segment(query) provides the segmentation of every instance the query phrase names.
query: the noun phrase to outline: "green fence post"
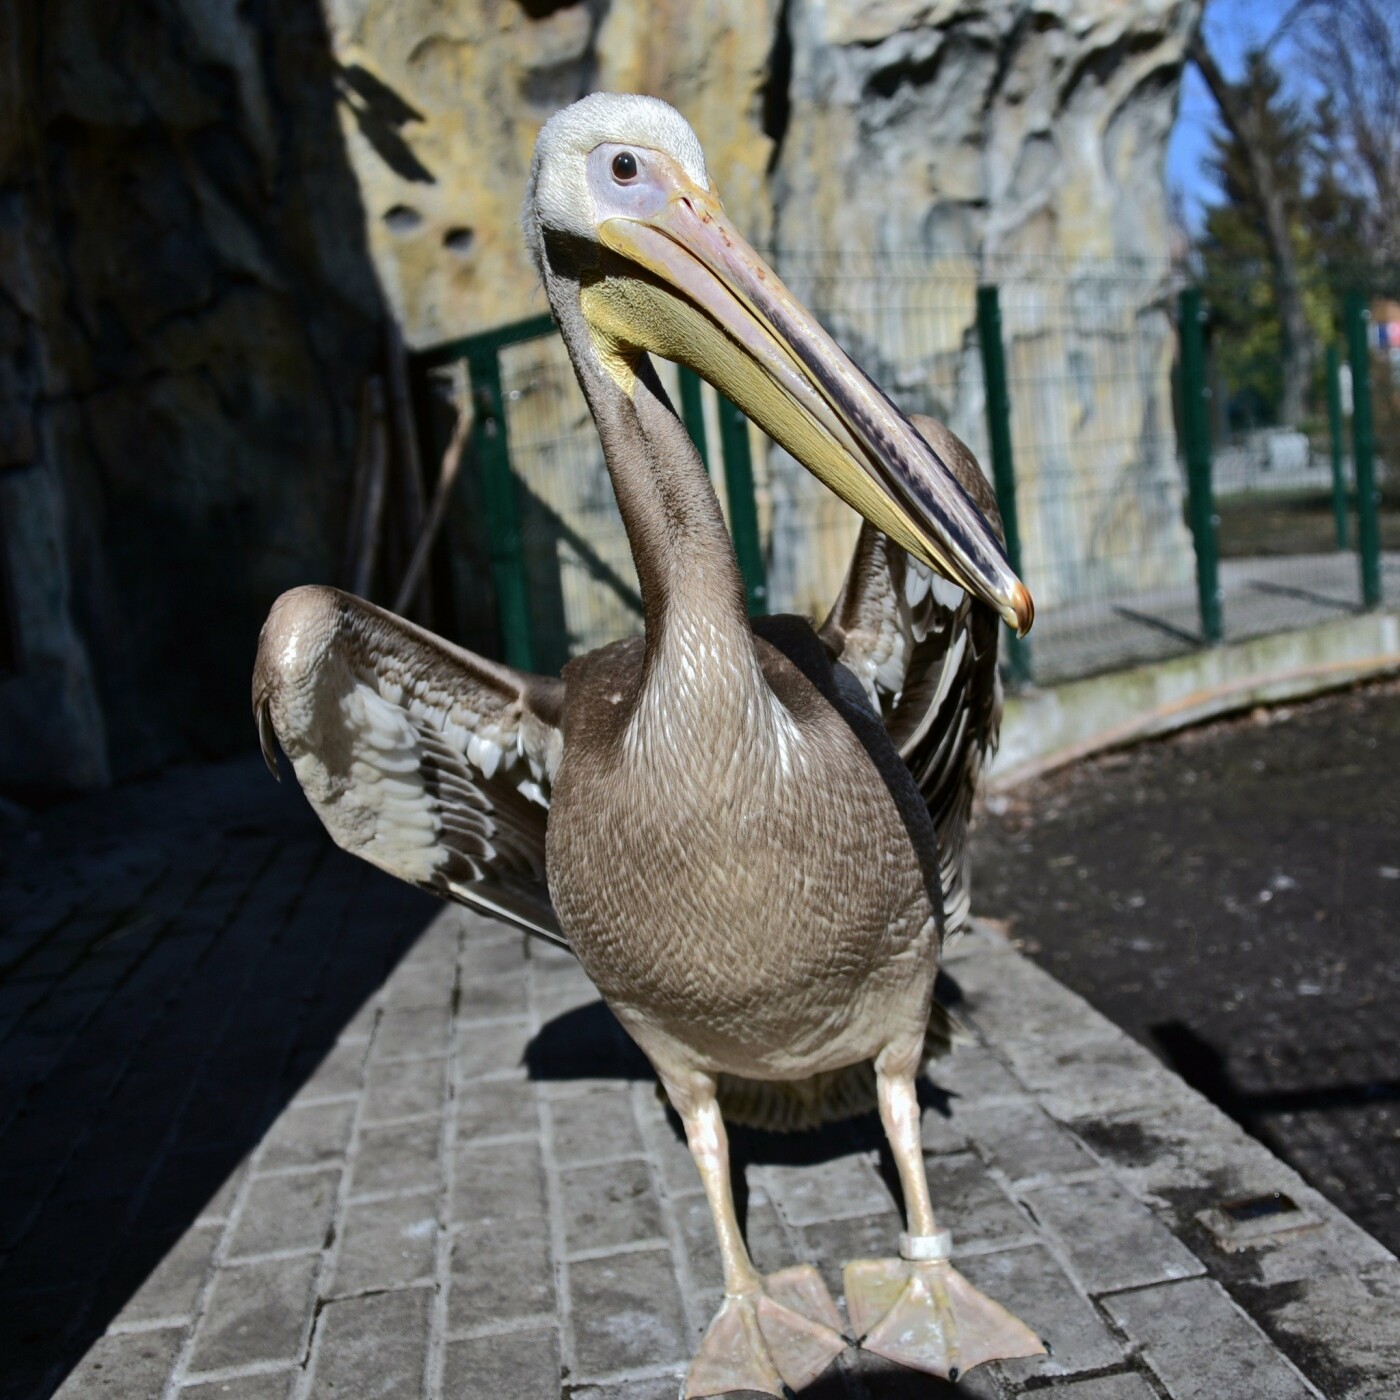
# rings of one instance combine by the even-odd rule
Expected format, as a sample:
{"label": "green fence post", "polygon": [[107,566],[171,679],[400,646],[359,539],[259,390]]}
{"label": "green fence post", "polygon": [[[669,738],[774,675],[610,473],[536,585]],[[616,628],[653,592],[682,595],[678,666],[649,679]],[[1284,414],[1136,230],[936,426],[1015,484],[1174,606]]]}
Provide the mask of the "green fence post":
{"label": "green fence post", "polygon": [[755,487],[749,443],[747,421],[742,412],[721,394],[719,400],[719,422],[730,523],[736,553],[745,584],[747,605],[751,615],[761,615],[767,612],[766,570],[761,549]]}
{"label": "green fence post", "polygon": [[1196,554],[1198,601],[1203,638],[1209,644],[1217,644],[1223,636],[1219,575],[1218,524],[1213,501],[1209,406],[1202,296],[1198,288],[1184,288],[1179,297],[1179,329],[1181,341],[1181,408],[1188,490],[1188,516]]}
{"label": "green fence post", "polygon": [[1347,294],[1345,305],[1345,324],[1352,379],[1352,427],[1362,591],[1364,605],[1369,608],[1379,606],[1382,597],[1381,552],[1377,492],[1374,473],[1372,412],[1370,391],[1368,330],[1370,318],[1365,296],[1358,289]]}
{"label": "green fence post", "polygon": [[[978,286],[976,303],[980,351],[984,375],[986,410],[994,488],[1002,520],[1008,559],[1018,576],[1022,574],[1022,564],[1010,415],[1011,407],[1006,371],[998,287],[994,285]],[[1028,684],[1032,678],[1032,660],[1029,642],[1012,634],[1006,639],[1005,652],[1008,675],[1017,684]]]}
{"label": "green fence post", "polygon": [[484,339],[469,346],[468,359],[475,413],[473,440],[480,478],[482,505],[489,539],[488,545],[506,662],[520,669],[533,670],[534,666],[526,577],[519,514],[511,465],[497,345]]}
{"label": "green fence post", "polygon": [[702,392],[702,381],[694,371],[684,366],[677,365],[681,404],[681,414],[683,422],[697,449],[706,470],[710,469]]}
{"label": "green fence post", "polygon": [[1337,550],[1346,550],[1348,545],[1346,484],[1344,470],[1342,408],[1340,384],[1340,358],[1336,344],[1328,344],[1326,351],[1327,396],[1335,535]]}

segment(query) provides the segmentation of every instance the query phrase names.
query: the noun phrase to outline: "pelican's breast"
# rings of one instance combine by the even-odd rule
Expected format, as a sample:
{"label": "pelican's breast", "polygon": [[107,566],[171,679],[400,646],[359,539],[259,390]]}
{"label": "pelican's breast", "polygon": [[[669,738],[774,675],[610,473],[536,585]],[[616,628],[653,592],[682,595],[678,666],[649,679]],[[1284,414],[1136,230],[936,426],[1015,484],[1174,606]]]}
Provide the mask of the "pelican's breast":
{"label": "pelican's breast", "polygon": [[715,687],[690,677],[650,698],[639,680],[640,655],[590,660],[570,673],[563,762],[556,779],[547,840],[550,890],[562,926],[589,975],[645,1046],[647,1024],[659,1027],[731,1072],[757,1072],[778,1052],[802,1062],[831,1051],[868,1004],[910,1001],[916,1018],[933,977],[933,917],[920,858],[880,773],[846,722],[801,674],[789,666],[757,694],[740,685]]}

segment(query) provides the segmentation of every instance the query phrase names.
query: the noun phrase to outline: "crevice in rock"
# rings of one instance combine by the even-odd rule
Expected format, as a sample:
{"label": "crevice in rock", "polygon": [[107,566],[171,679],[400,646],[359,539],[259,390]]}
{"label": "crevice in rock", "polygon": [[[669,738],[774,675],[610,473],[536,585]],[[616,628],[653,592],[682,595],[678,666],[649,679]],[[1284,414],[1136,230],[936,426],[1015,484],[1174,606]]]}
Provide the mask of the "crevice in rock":
{"label": "crevice in rock", "polygon": [[[526,103],[541,112],[551,114],[595,90],[599,71],[598,36],[610,9],[610,0],[572,0],[586,8],[589,18],[589,28],[586,40],[577,54],[531,68],[520,83],[519,90]],[[539,13],[534,13],[526,0],[518,0],[533,19],[544,19],[568,6],[557,3],[539,6]]]}
{"label": "crevice in rock", "polygon": [[396,204],[384,213],[382,217],[384,224],[395,234],[406,234],[414,231],[421,226],[423,219],[420,211],[403,204]]}
{"label": "crevice in rock", "polygon": [[[1059,94],[1055,116],[1059,116],[1070,106],[1081,84],[1090,78],[1098,88],[1106,91],[1112,79],[1130,70],[1133,60],[1156,49],[1162,40],[1156,32],[1130,31],[1099,47],[1088,50],[1069,71]],[[1171,70],[1179,70],[1184,60],[1172,61],[1164,57],[1159,66]],[[1130,91],[1139,85],[1134,82]]]}
{"label": "crevice in rock", "polygon": [[516,0],[520,7],[531,20],[545,19],[562,10],[585,2],[585,0]]}
{"label": "crevice in rock", "polygon": [[528,104],[543,111],[553,112],[570,104],[585,94],[591,85],[591,75],[596,66],[596,59],[591,50],[580,58],[570,58],[554,64],[529,70],[521,85],[522,95]]}
{"label": "crevice in rock", "polygon": [[767,75],[762,94],[762,130],[773,143],[767,167],[769,175],[777,168],[791,115],[791,86],[793,63],[793,44],[789,24],[791,0],[781,0],[775,24],[774,34],[767,61]]}
{"label": "crevice in rock", "polygon": [[473,229],[465,227],[455,227],[448,230],[443,237],[443,247],[450,252],[461,257],[467,256],[473,248],[475,241],[475,234]]}
{"label": "crevice in rock", "polygon": [[1033,28],[1042,33],[1052,25],[1060,23],[1055,17],[1043,15],[1037,17],[1023,10],[1016,18],[1006,36],[997,46],[997,63],[983,99],[982,114],[984,126],[1002,89],[1006,77],[1017,57],[1022,39],[1028,29]]}
{"label": "crevice in rock", "polygon": [[866,80],[865,89],[868,98],[893,99],[904,86],[924,87],[934,79],[944,60],[946,43],[940,43],[930,52],[919,57],[907,52],[889,63],[872,71]]}

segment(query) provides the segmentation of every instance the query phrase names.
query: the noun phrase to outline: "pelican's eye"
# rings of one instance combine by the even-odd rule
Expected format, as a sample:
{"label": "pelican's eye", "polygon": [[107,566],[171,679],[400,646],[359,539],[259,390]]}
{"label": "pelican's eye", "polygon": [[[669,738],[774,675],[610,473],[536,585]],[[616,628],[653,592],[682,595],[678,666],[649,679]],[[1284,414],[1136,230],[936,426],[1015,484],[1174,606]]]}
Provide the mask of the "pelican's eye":
{"label": "pelican's eye", "polygon": [[637,177],[638,171],[638,163],[634,154],[629,151],[623,151],[615,155],[611,163],[611,171],[616,181],[620,183],[629,183]]}

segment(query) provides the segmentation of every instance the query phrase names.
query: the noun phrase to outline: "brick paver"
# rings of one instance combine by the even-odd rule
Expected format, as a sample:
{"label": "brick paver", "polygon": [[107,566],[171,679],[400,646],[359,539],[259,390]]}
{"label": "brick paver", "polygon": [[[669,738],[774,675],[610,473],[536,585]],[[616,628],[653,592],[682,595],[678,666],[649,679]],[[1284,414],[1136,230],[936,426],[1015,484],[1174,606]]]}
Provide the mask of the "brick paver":
{"label": "brick paver", "polygon": [[[19,951],[0,992],[17,1012],[0,1064],[26,1077],[0,1141],[0,1350],[4,1399],[311,1400],[425,1396],[447,1400],[660,1400],[671,1397],[719,1297],[719,1266],[699,1178],[645,1067],[570,958],[458,910],[438,907],[332,852],[295,802],[243,765],[206,770],[219,820],[194,825],[197,774],[152,788],[156,834],[93,815],[111,888],[92,888],[79,859],[49,897],[38,887],[65,867],[38,851],[31,880],[8,871],[0,903],[18,910],[24,932],[0,944]],[[976,1042],[936,1068],[923,1133],[933,1192],[969,1277],[1045,1333],[1052,1356],[982,1369],[946,1388],[852,1352],[809,1393],[824,1400],[953,1395],[993,1400],[1049,1390],[1067,1400],[1324,1395],[1346,1400],[1391,1396],[1400,1361],[1400,1264],[1132,1042],[987,929],[952,954],[947,968]],[[876,1126],[869,1120],[797,1138],[736,1132],[752,1252],[765,1270],[812,1258],[838,1293],[845,1258],[892,1251],[899,1222]],[[1198,1216],[1221,1199],[1283,1190],[1309,1212],[1312,1228],[1234,1255],[1221,1250]]]}

